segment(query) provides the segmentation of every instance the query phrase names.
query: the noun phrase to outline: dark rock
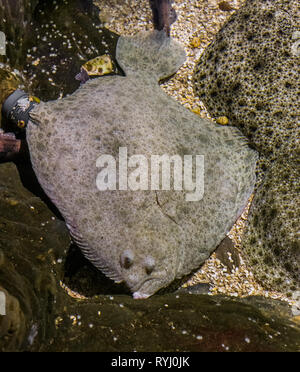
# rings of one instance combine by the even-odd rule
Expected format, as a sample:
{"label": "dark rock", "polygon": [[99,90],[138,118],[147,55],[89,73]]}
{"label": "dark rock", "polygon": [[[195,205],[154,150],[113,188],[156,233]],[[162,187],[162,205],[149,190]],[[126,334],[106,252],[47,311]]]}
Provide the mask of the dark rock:
{"label": "dark rock", "polygon": [[0,62],[6,62],[12,65],[16,68],[19,66],[23,66],[26,54],[27,43],[28,43],[31,37],[30,23],[32,21],[34,10],[39,0],[0,0],[0,30],[5,33],[7,45],[6,52],[6,56],[0,56]]}
{"label": "dark rock", "polygon": [[236,9],[234,8],[226,1],[222,1],[220,2],[219,2],[218,6],[220,10],[225,11],[231,11]]}
{"label": "dark rock", "polygon": [[72,244],[67,254],[64,267],[64,275],[63,282],[73,291],[85,297],[92,297],[96,295],[121,294],[131,294],[124,284],[117,284],[108,278],[85,258],[79,248],[74,244]]}
{"label": "dark rock", "polygon": [[[261,298],[249,298],[245,300],[238,300],[223,296],[196,295],[182,294],[171,294],[162,296],[154,296],[147,300],[134,300],[128,296],[104,296],[86,301],[74,301],[73,305],[57,319],[57,331],[55,337],[47,344],[41,345],[40,351],[96,351],[125,352],[136,351],[140,352],[211,351],[299,351],[300,341],[300,328],[287,319],[288,306]],[[280,317],[279,313],[284,314],[285,318]]]}
{"label": "dark rock", "polygon": [[61,295],[66,295],[59,286],[59,280],[62,276],[63,265],[59,263],[65,256],[70,243],[70,238],[64,223],[56,218],[42,201],[25,189],[21,183],[16,167],[12,164],[0,164],[0,283],[1,291],[6,292],[7,304],[7,316],[0,317],[0,335],[1,333],[0,350],[6,351],[30,348],[31,346],[28,340],[32,327],[36,328],[36,342],[42,342],[53,330],[52,326],[55,316],[55,306],[59,306]]}
{"label": "dark rock", "polygon": [[176,293],[180,293],[197,294],[208,294],[210,290],[210,283],[199,283],[197,284],[185,287],[182,287],[177,290]]}
{"label": "dark rock", "polygon": [[240,265],[240,260],[238,252],[235,248],[234,242],[228,237],[226,236],[220,244],[215,251],[216,256],[221,262],[224,265],[231,271],[235,268],[239,267]]}
{"label": "dark rock", "polygon": [[[18,350],[23,343],[26,336],[27,330],[25,317],[20,305],[20,303],[18,299],[10,294],[7,290],[0,286],[1,299],[3,302],[3,295],[5,300],[3,304],[6,307],[5,312],[0,314],[0,351],[11,351]],[[3,251],[0,254],[4,256]]]}
{"label": "dark rock", "polygon": [[[100,22],[98,14],[99,9],[92,5],[92,1],[78,0],[70,0],[67,2],[60,0],[55,2],[44,1],[40,0],[38,5],[35,9],[32,27],[32,38],[24,65],[27,79],[31,82],[31,89],[38,97],[44,101],[56,99],[60,96],[72,93],[79,87],[80,82],[74,78],[80,71],[82,65],[89,60],[103,54],[107,54],[114,58],[116,44],[118,36],[104,28]],[[85,6],[90,3],[89,7]]]}
{"label": "dark rock", "polygon": [[30,85],[26,88],[44,101],[56,99],[61,95],[71,94],[81,85],[75,78],[76,74],[80,72],[81,65],[98,55],[109,54],[113,59],[118,36],[104,28],[98,16],[99,10],[91,0],[69,0],[68,2],[61,0],[55,2],[43,0],[38,1],[14,0],[8,4],[17,2],[22,15],[19,21],[15,17],[15,12],[10,9],[4,0],[5,4],[0,13],[6,21],[4,31],[7,35],[7,56],[0,56],[0,62],[5,62],[11,66],[23,72]]}

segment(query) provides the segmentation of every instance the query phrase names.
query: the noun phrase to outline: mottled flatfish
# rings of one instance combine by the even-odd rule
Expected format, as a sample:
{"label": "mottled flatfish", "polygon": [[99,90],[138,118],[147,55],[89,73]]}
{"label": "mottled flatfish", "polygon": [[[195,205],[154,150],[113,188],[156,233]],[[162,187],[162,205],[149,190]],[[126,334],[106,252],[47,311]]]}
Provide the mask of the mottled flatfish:
{"label": "mottled flatfish", "polygon": [[[174,74],[185,61],[185,53],[182,46],[161,31],[142,32],[132,37],[120,37],[117,46],[116,59],[127,76],[104,76],[88,81],[70,96],[54,101],[41,103],[34,108],[27,129],[27,136],[32,163],[40,184],[64,217],[73,238],[87,258],[101,271],[116,282],[125,282],[132,292],[134,298],[146,298],[197,268],[205,261],[226,235],[242,211],[254,188],[257,153],[250,148],[238,129],[228,126],[223,126],[201,118],[167,95],[159,86],[158,81]],[[120,166],[120,148],[127,157],[128,183],[118,178],[116,190],[99,188],[97,181],[99,174],[110,163],[112,172],[115,167],[109,161],[99,169],[99,156],[116,159],[116,167]],[[155,188],[151,183],[152,159],[153,155],[163,156],[172,163],[170,182],[174,186],[163,190]],[[197,168],[203,179],[199,201],[188,187],[191,183],[186,182],[188,174],[197,175]],[[139,170],[147,169],[147,163],[149,170],[146,179]],[[195,155],[200,155],[198,168]],[[168,163],[164,163],[165,169],[165,176]],[[180,174],[183,179],[180,189]],[[129,188],[129,180],[134,187]],[[192,157],[193,163],[187,161]],[[159,185],[164,185],[161,179]]]}

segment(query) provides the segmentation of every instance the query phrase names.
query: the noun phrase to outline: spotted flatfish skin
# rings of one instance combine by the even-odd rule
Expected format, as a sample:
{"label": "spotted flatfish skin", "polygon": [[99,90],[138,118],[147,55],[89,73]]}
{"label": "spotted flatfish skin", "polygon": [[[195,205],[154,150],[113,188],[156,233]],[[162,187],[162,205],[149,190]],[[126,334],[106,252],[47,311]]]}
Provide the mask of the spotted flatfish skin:
{"label": "spotted flatfish skin", "polygon": [[[257,153],[248,147],[245,139],[237,129],[229,126],[222,126],[200,117],[187,109],[163,92],[157,81],[175,73],[185,60],[185,53],[181,46],[162,32],[154,31],[139,34],[133,37],[120,37],[117,48],[117,60],[127,76],[105,76],[90,80],[71,95],[59,100],[39,104],[31,113],[31,118],[27,130],[27,138],[33,167],[42,187],[63,215],[72,236],[88,259],[107,276],[117,282],[125,281],[135,298],[146,298],[200,266],[223,239],[242,211],[254,188]],[[116,160],[122,147],[127,149],[128,157],[141,154],[146,157],[150,168],[151,155],[194,155],[204,155],[204,197],[198,201],[187,201],[186,196],[191,191],[133,190],[111,190],[101,191],[97,188],[96,180],[100,170],[96,165],[100,155],[111,155]],[[134,168],[128,168],[129,177]]]}

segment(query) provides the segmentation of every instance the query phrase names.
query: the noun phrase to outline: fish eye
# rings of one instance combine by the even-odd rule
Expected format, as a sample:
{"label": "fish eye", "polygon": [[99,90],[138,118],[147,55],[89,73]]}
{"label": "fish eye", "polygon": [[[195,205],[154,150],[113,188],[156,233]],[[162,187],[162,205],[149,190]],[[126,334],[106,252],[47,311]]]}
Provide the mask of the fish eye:
{"label": "fish eye", "polygon": [[132,266],[134,259],[134,255],[132,251],[130,250],[126,250],[121,254],[120,259],[120,264],[123,268],[128,269]]}
{"label": "fish eye", "polygon": [[151,256],[147,256],[145,259],[144,264],[145,262],[145,268],[147,275],[150,275],[153,271],[155,267],[155,259],[152,257]]}

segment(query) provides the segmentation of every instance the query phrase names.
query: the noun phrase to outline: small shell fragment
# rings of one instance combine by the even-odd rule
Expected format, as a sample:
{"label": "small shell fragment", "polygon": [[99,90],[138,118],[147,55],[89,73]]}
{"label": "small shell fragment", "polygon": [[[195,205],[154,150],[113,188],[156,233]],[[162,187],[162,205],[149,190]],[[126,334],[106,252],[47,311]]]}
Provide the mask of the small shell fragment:
{"label": "small shell fragment", "polygon": [[196,48],[200,47],[201,43],[201,41],[199,37],[194,37],[191,41],[190,43],[191,47]]}
{"label": "small shell fragment", "polygon": [[218,117],[216,120],[217,123],[221,125],[227,125],[229,123],[229,119],[225,116],[220,116],[222,117]]}
{"label": "small shell fragment", "polygon": [[82,67],[86,71],[89,76],[99,76],[111,73],[113,71],[113,67],[111,59],[109,55],[103,55],[95,58],[85,63]]}

